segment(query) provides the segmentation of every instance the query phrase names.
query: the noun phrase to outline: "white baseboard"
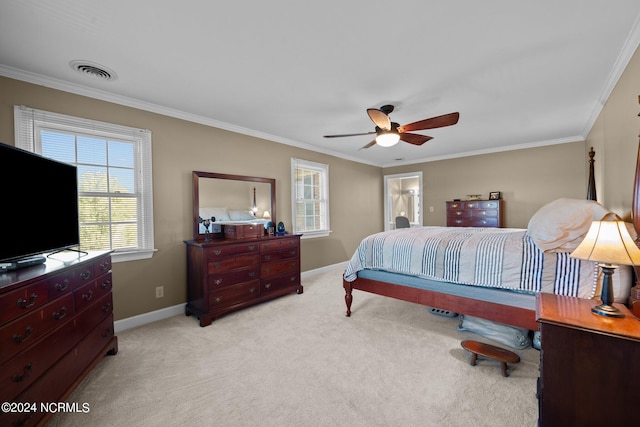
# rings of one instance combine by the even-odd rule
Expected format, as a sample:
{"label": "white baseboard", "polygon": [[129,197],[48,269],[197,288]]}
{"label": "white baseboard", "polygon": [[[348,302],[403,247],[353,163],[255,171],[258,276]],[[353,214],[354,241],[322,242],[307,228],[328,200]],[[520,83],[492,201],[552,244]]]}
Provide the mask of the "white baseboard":
{"label": "white baseboard", "polygon": [[116,334],[122,331],[154,322],[180,314],[185,315],[185,303],[138,315],[123,319],[114,322],[114,329]]}
{"label": "white baseboard", "polygon": [[[181,314],[185,315],[185,303],[173,306],[119,320],[114,322],[114,328],[116,334],[122,331],[171,317]],[[348,263],[347,261],[344,262],[322,267],[317,269],[306,271],[301,273],[301,280],[307,279],[319,274],[338,268],[344,269]]]}

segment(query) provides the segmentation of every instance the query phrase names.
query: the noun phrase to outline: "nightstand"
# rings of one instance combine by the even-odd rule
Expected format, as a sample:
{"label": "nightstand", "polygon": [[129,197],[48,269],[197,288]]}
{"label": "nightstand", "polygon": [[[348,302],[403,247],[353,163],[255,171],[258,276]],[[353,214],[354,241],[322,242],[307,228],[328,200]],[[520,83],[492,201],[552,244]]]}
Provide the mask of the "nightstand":
{"label": "nightstand", "polygon": [[542,293],[537,296],[537,318],[541,332],[540,375],[538,380],[539,426],[635,425],[638,421],[637,408],[638,375],[633,365],[640,363],[640,321],[624,305],[614,304],[625,313],[625,318],[609,318],[596,315],[590,311],[599,301]]}

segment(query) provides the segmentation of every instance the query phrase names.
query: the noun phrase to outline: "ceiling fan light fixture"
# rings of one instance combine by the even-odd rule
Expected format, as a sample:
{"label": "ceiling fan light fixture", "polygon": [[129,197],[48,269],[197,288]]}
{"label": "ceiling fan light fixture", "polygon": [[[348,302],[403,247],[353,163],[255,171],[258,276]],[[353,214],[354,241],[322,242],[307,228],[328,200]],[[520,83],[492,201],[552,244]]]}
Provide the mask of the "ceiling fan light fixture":
{"label": "ceiling fan light fixture", "polygon": [[376,143],[383,147],[390,147],[398,143],[400,139],[400,135],[395,132],[381,132],[376,137]]}

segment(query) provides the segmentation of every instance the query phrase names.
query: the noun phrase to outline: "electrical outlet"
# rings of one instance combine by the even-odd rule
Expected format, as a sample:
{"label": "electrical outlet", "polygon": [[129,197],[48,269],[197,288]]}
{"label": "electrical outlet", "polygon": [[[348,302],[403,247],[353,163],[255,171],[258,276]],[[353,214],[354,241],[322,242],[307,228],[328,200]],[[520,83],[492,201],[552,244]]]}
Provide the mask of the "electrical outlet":
{"label": "electrical outlet", "polygon": [[429,212],[432,213],[434,212],[434,207],[432,206],[429,207]]}
{"label": "electrical outlet", "polygon": [[156,294],[156,298],[162,298],[164,295],[164,287],[162,286],[160,286],[155,288]]}

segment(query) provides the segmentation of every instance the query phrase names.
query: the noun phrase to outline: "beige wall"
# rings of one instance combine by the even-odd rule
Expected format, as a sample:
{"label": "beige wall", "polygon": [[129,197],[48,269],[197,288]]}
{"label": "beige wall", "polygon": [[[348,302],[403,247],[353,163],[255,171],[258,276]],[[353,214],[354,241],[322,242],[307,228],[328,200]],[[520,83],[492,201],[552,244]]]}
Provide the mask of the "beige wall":
{"label": "beige wall", "polygon": [[423,221],[424,225],[446,225],[445,202],[454,198],[465,199],[468,194],[480,194],[486,199],[491,191],[500,191],[505,202],[505,227],[526,228],[530,217],[543,205],[559,197],[585,198],[587,177],[585,168],[586,160],[583,142],[572,143],[453,159],[383,169],[385,175],[422,171],[424,200]]}
{"label": "beige wall", "polygon": [[[587,152],[590,145],[596,148],[596,172],[599,200],[622,215],[630,210],[640,123],[637,114],[640,109],[637,98],[640,93],[640,58],[637,51],[595,124],[585,143],[580,142],[382,169],[264,140],[18,81],[0,77],[0,141],[13,144],[13,104],[152,130],[153,135],[154,225],[157,253],[149,260],[117,263],[113,267],[115,316],[121,319],[186,302],[186,261],[183,240],[192,238],[191,170],[195,170],[275,178],[277,182],[277,208],[279,220],[291,224],[290,185],[290,157],[296,157],[330,164],[331,237],[302,240],[302,270],[306,271],[348,260],[363,236],[383,230],[383,174],[423,171],[425,200],[424,225],[441,225],[445,224],[444,201],[454,198],[463,198],[468,194],[487,194],[491,191],[502,191],[506,204],[506,225],[510,227],[526,227],[530,216],[545,203],[559,197],[584,198],[586,194]],[[155,286],[165,285],[165,298],[155,299]]]}
{"label": "beige wall", "polygon": [[[380,168],[344,160],[339,158],[222,130],[207,126],[105,102],[11,79],[0,77],[0,141],[13,145],[13,105],[18,104],[34,108],[151,130],[153,134],[154,227],[156,252],[150,260],[115,263],[113,267],[115,316],[117,320],[186,302],[186,260],[184,240],[192,239],[192,170],[276,178],[278,220],[282,220],[289,230],[291,225],[290,182],[290,163],[292,157],[330,164],[330,201],[332,234],[326,238],[303,239],[301,253],[303,271],[338,263],[349,259],[363,236],[382,230],[383,220],[382,193],[382,176]],[[155,286],[165,286],[165,298],[155,299]]]}
{"label": "beige wall", "polygon": [[598,191],[598,199],[606,206],[622,216],[628,215],[631,209],[633,189],[633,183],[637,159],[638,141],[638,135],[640,127],[640,119],[638,115],[640,108],[638,97],[640,93],[640,48],[635,53],[624,72],[618,81],[592,128],[586,140],[586,147],[593,146],[599,159],[596,163],[596,172]]}

